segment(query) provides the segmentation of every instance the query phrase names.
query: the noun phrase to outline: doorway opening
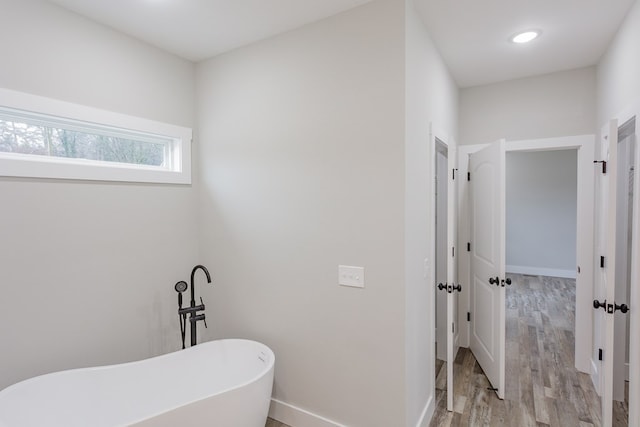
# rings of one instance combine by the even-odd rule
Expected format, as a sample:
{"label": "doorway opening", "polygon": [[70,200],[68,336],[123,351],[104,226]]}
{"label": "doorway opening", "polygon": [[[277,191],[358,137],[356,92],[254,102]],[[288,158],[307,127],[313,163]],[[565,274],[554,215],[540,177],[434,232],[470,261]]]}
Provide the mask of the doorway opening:
{"label": "doorway opening", "polygon": [[575,335],[577,234],[578,149],[506,152],[506,271],[513,284],[506,288],[506,345],[505,366],[506,372],[505,399],[519,403],[523,412],[523,418],[550,425],[571,425],[578,420],[597,424],[599,419],[598,401],[588,374],[575,370]]}

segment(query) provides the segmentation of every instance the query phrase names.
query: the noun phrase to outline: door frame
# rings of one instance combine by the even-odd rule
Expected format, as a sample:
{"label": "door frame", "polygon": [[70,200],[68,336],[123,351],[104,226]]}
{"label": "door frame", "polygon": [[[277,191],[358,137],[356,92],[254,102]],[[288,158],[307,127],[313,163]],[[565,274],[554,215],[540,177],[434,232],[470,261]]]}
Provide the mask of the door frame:
{"label": "door frame", "polygon": [[[429,175],[431,195],[429,204],[430,214],[430,235],[433,236],[429,251],[429,259],[433,267],[430,272],[429,281],[434,291],[432,311],[432,319],[434,330],[433,344],[434,348],[437,337],[435,330],[437,324],[435,311],[436,297],[435,292],[437,292],[435,271],[436,249],[436,223],[435,219],[436,207],[436,175],[437,147],[439,143],[447,148],[448,167],[445,175],[447,179],[447,199],[448,203],[447,210],[449,215],[451,204],[456,202],[456,190],[454,185],[449,185],[450,167],[457,165],[457,145],[455,140],[440,129],[431,122],[430,127],[429,147],[431,171]],[[453,346],[453,355],[448,349],[447,354],[447,407],[448,411],[453,411],[453,364],[459,345],[459,327],[457,327],[452,340]],[[447,227],[447,235],[452,234],[457,237],[457,218],[448,218]],[[456,268],[459,250],[455,249],[453,258],[454,274],[458,272]],[[435,387],[435,362],[432,366],[434,370],[434,385]],[[459,180],[459,175],[456,170],[455,180]],[[434,350],[432,352],[435,361],[437,357]],[[447,327],[450,316],[447,311]],[[449,276],[449,268],[447,268],[447,276]],[[446,245],[450,244],[448,237]],[[447,310],[451,304],[447,303]],[[455,236],[453,242],[457,241]],[[446,300],[449,301],[449,295]]]}
{"label": "door frame", "polygon": [[[631,286],[629,304],[630,323],[629,328],[629,402],[640,402],[640,334],[636,333],[640,330],[640,203],[640,173],[636,173],[634,181],[634,200],[632,242],[631,263],[637,267],[631,271]],[[618,127],[634,117],[636,118],[636,165],[640,165],[640,100],[632,106],[609,118],[618,120]],[[630,405],[628,422],[629,426],[640,425],[640,408],[636,405]]]}
{"label": "door frame", "polygon": [[[580,135],[574,136],[539,139],[506,141],[506,152],[517,151],[545,151],[577,149],[578,186],[577,193],[577,229],[576,262],[580,269],[579,277],[580,283],[593,284],[593,232],[594,220],[593,216],[594,150],[595,135]],[[576,286],[575,368],[582,372],[591,373],[592,336],[591,329],[593,312],[592,305],[592,286]],[[458,184],[458,248],[465,248],[471,237],[470,231],[470,212],[468,202],[469,187],[467,179],[459,179]],[[459,315],[460,346],[468,347],[470,340],[470,329],[465,317],[470,308],[469,293],[460,293],[458,316]],[[468,156],[486,146],[486,144],[458,146],[458,167],[460,176],[465,177],[468,171]],[[458,277],[463,286],[470,283],[470,257],[469,252],[461,250],[458,260]]]}

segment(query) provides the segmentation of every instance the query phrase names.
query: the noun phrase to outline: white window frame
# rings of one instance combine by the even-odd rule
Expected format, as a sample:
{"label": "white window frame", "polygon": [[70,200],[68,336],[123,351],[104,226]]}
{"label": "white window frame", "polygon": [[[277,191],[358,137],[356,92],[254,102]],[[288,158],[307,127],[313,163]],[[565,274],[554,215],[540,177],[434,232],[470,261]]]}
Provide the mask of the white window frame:
{"label": "white window frame", "polygon": [[0,153],[0,176],[105,181],[180,184],[191,184],[191,151],[192,129],[72,103],[6,89],[0,88],[0,106],[35,113],[76,120],[99,125],[103,127],[112,127],[116,130],[127,130],[149,134],[172,140],[171,161],[166,169],[141,165],[68,158],[28,155],[17,155],[13,153]]}

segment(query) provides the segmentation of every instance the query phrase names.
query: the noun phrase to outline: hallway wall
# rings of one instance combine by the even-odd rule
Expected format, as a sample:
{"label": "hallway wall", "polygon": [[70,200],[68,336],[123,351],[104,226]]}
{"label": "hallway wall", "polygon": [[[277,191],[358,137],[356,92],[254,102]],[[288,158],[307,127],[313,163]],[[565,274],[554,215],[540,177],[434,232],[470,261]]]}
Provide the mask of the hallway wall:
{"label": "hallway wall", "polygon": [[610,118],[624,110],[633,107],[640,109],[640,61],[640,50],[638,46],[640,42],[640,2],[637,1],[631,9],[613,41],[597,67],[597,84],[598,106],[597,121],[596,125],[598,129]]}
{"label": "hallway wall", "polygon": [[590,134],[595,133],[596,97],[596,67],[588,67],[545,75],[462,89],[460,93],[460,134],[459,143],[462,145],[488,143],[504,137],[509,140],[519,140]]}
{"label": "hallway wall", "polygon": [[[640,2],[636,1],[629,12],[607,51],[602,57],[597,69],[598,111],[596,125],[599,129],[612,118],[618,118],[620,125],[632,115],[636,115],[636,120],[640,112],[640,49]],[[640,377],[640,341],[636,332],[630,334],[629,346],[632,350],[629,357],[636,360],[629,360],[630,376],[636,378]],[[636,403],[640,398],[640,381],[629,381],[629,400]],[[640,411],[636,410],[629,421],[629,425],[640,425]],[[630,322],[637,322],[637,311],[635,317],[633,313],[629,317]],[[593,360],[596,360],[596,348],[594,348]],[[636,302],[631,299],[631,307]]]}

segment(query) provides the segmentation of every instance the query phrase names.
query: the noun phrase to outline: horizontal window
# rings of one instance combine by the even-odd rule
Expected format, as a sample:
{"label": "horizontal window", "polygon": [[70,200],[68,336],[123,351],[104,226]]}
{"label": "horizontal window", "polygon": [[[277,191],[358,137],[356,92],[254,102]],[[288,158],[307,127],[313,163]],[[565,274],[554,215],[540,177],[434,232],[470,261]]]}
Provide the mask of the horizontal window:
{"label": "horizontal window", "polygon": [[190,157],[191,129],[161,123],[12,91],[0,90],[0,175],[28,177],[170,183],[190,183]]}

